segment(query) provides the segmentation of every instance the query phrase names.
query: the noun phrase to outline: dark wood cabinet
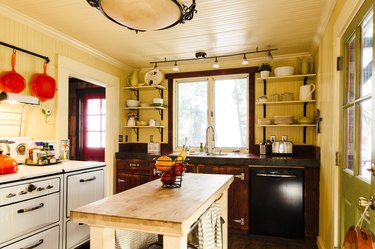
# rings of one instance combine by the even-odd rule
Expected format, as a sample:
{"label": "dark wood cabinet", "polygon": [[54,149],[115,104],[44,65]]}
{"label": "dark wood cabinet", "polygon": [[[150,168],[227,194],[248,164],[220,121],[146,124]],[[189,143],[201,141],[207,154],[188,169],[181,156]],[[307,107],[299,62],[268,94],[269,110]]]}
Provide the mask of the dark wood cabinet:
{"label": "dark wood cabinet", "polygon": [[231,185],[228,191],[228,227],[231,229],[246,231],[250,230],[249,229],[249,171],[248,167],[238,166],[216,166],[212,165],[198,164],[196,167],[196,173],[217,174],[230,174],[235,176],[234,181]]}
{"label": "dark wood cabinet", "polygon": [[123,191],[137,186],[150,181],[150,163],[145,160],[139,159],[116,159],[116,194]]}

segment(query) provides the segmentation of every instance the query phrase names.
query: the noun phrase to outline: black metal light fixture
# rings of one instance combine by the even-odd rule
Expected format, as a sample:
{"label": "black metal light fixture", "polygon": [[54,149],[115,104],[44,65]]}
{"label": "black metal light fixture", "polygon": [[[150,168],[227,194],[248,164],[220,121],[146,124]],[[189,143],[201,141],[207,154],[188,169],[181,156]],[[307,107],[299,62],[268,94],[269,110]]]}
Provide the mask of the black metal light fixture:
{"label": "black metal light fixture", "polygon": [[207,56],[206,52],[200,51],[195,53],[195,58],[183,59],[175,60],[177,59],[171,60],[167,60],[166,58],[162,61],[154,61],[149,63],[151,64],[155,64],[156,67],[158,62],[159,63],[174,63],[173,67],[173,71],[179,71],[179,66],[178,68],[177,62],[187,61],[198,60],[215,59],[214,63],[212,65],[213,68],[220,68],[218,58],[227,57],[231,57],[236,56],[243,55],[241,63],[242,65],[246,65],[250,64],[246,56],[248,54],[262,53],[266,52],[266,58],[268,61],[273,60],[273,57],[271,53],[271,52],[279,49],[275,48],[274,48],[259,50],[258,47],[253,51],[251,51],[240,53],[232,54],[217,56]]}
{"label": "black metal light fixture", "polygon": [[189,7],[183,4],[178,0],[86,0],[91,6],[96,8],[106,17],[112,21],[131,30],[138,32],[151,31],[167,29],[181,23],[185,23],[186,20],[191,20],[196,12],[197,13],[195,0],[192,0],[192,3]]}

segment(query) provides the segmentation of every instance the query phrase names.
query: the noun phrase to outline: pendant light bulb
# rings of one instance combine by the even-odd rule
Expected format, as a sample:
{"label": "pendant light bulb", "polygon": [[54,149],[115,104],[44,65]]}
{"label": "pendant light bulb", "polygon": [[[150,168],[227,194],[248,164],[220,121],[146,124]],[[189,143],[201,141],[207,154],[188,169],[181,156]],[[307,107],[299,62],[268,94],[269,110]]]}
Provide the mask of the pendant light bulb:
{"label": "pendant light bulb", "polygon": [[154,70],[158,70],[157,62],[156,64],[155,62],[154,69]]}
{"label": "pendant light bulb", "polygon": [[244,54],[242,62],[242,65],[248,65],[249,63],[247,59],[246,54]]}
{"label": "pendant light bulb", "polygon": [[220,67],[219,63],[217,59],[217,57],[216,57],[213,65],[211,66],[214,68],[219,68]]}
{"label": "pendant light bulb", "polygon": [[177,72],[178,70],[179,72],[179,68],[177,64],[177,62],[176,60],[173,67],[173,71]]}
{"label": "pendant light bulb", "polygon": [[267,59],[268,61],[272,61],[273,59],[273,57],[270,50],[268,52]]}

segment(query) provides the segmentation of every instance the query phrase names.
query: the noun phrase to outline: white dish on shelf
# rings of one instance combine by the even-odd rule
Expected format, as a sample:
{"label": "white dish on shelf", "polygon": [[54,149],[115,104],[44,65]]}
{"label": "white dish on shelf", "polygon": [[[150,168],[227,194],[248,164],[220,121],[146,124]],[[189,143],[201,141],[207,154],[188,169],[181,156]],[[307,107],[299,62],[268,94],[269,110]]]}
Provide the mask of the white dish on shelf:
{"label": "white dish on shelf", "polygon": [[154,69],[149,71],[145,73],[145,84],[150,85],[157,85],[161,83],[163,79],[163,73],[158,69]]}
{"label": "white dish on shelf", "polygon": [[126,105],[129,107],[138,107],[139,105],[139,100],[130,100],[132,99],[126,101]]}
{"label": "white dish on shelf", "polygon": [[294,122],[294,116],[274,116],[273,119],[274,124],[293,124]]}
{"label": "white dish on shelf", "polygon": [[283,67],[279,67],[275,68],[274,72],[276,77],[289,76],[294,74],[294,67],[292,66],[281,66]]}

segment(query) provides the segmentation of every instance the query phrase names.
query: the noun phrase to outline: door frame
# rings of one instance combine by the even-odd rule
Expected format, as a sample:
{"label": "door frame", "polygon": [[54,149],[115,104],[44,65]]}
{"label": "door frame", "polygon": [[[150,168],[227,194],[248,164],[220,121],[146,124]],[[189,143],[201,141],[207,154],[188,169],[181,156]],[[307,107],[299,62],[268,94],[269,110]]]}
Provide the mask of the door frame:
{"label": "door frame", "polygon": [[[337,60],[341,55],[342,48],[341,47],[341,39],[349,25],[361,7],[365,0],[361,0],[357,1],[346,1],[341,11],[336,20],[333,30],[334,46],[333,44],[334,51],[333,53],[332,64],[334,88],[333,92],[339,96],[332,96],[336,101],[333,108],[336,112],[337,118],[334,118],[335,122],[332,126],[338,129],[334,128],[333,135],[337,135],[332,146],[336,152],[342,151],[340,142],[344,133],[342,124],[343,120],[342,113],[342,103],[343,93],[341,89],[342,79],[343,76],[340,70],[336,72]],[[340,217],[341,213],[340,206],[340,198],[341,194],[340,185],[340,172],[341,168],[333,161],[332,182],[334,192],[333,207],[332,211],[333,213],[333,225],[332,229],[333,243],[334,248],[341,248],[340,235]],[[332,159],[335,160],[335,155],[332,155]]]}
{"label": "door frame", "polygon": [[106,162],[105,173],[105,195],[108,196],[113,194],[115,157],[115,153],[119,151],[118,136],[119,138],[119,101],[120,95],[119,91],[120,85],[120,79],[115,76],[71,59],[61,55],[58,55],[57,73],[58,83],[58,88],[56,122],[56,139],[64,139],[68,138],[68,112],[69,90],[69,77],[73,77],[97,85],[104,87],[106,92],[106,110],[107,114],[106,119],[107,128],[106,137],[105,164]]}

